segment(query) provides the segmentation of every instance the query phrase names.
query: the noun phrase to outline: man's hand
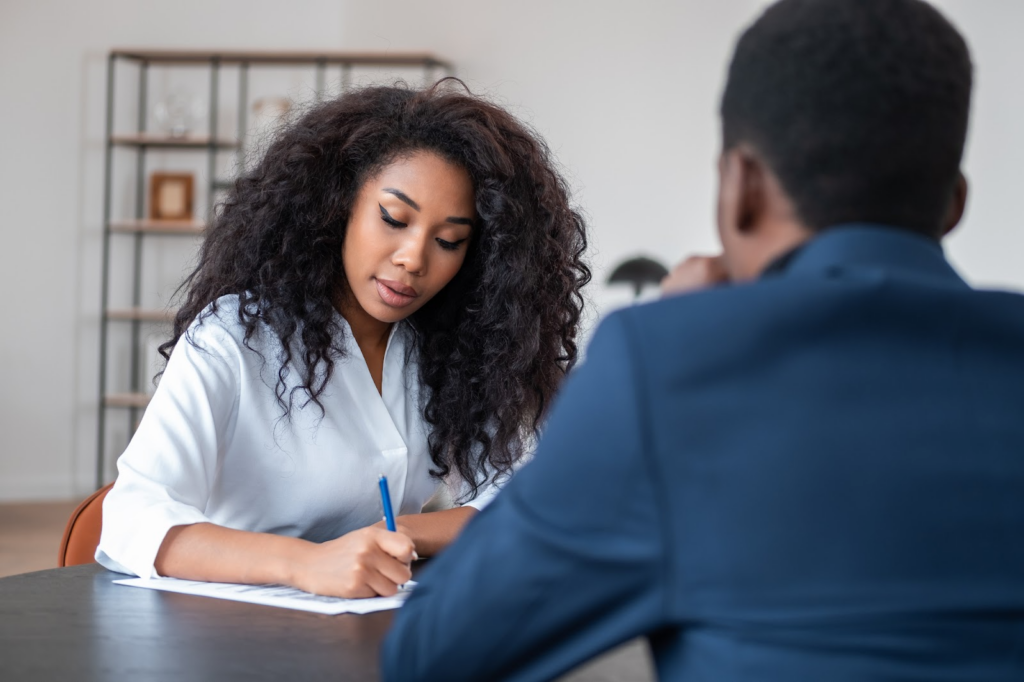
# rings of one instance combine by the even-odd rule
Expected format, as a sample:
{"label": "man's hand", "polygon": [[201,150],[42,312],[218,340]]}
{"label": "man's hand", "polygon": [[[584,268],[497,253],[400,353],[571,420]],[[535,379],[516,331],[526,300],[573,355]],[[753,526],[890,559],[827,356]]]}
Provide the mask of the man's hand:
{"label": "man's hand", "polygon": [[690,256],[678,264],[662,281],[660,286],[663,297],[697,291],[729,282],[722,255],[716,256]]}
{"label": "man's hand", "polygon": [[411,579],[410,564],[415,556],[413,541],[404,534],[374,527],[367,527],[350,533],[331,541],[310,546],[295,563],[291,583],[294,587],[317,594],[347,598],[358,598],[395,595],[399,586]]}

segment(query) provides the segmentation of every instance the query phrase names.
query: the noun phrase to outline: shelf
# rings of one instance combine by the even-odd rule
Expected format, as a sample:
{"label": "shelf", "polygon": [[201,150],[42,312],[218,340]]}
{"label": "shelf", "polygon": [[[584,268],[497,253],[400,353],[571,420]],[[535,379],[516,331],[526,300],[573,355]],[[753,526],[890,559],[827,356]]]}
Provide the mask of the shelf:
{"label": "shelf", "polygon": [[111,51],[113,56],[154,63],[177,64],[206,64],[216,61],[222,64],[236,64],[247,63],[269,65],[314,65],[318,63],[331,65],[434,67],[452,70],[452,64],[428,52],[390,52],[386,53],[321,51],[254,51],[166,50],[120,48]]}
{"label": "shelf", "polygon": [[211,142],[211,138],[207,136],[188,135],[180,137],[173,137],[161,134],[143,133],[139,134],[131,134],[113,135],[110,139],[112,144],[121,146],[144,147],[195,149],[206,149],[212,146],[219,148],[234,148],[238,146],[238,140],[222,139]]}
{"label": "shelf", "polygon": [[147,233],[177,235],[200,235],[205,231],[207,224],[201,221],[179,220],[132,220],[112,222],[109,227],[112,232],[127,233]]}
{"label": "shelf", "polygon": [[128,308],[126,309],[108,309],[107,314],[107,320],[133,320],[149,322],[173,323],[175,311],[159,310],[150,310],[138,308]]}
{"label": "shelf", "polygon": [[104,405],[108,407],[137,408],[145,408],[149,403],[151,399],[150,395],[143,393],[120,393],[116,394],[109,394],[104,397]]}

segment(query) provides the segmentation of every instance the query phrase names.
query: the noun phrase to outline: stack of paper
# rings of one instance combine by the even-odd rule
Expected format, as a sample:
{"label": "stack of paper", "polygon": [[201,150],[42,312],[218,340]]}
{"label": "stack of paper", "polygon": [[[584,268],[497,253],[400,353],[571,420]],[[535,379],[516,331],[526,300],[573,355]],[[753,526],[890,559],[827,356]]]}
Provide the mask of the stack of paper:
{"label": "stack of paper", "polygon": [[358,599],[345,599],[312,594],[290,587],[278,585],[250,585],[188,581],[171,578],[148,579],[133,578],[113,581],[115,584],[210,597],[306,611],[329,615],[348,613],[362,614],[400,607],[415,585],[414,581],[405,584],[397,595],[390,597],[382,597]]}

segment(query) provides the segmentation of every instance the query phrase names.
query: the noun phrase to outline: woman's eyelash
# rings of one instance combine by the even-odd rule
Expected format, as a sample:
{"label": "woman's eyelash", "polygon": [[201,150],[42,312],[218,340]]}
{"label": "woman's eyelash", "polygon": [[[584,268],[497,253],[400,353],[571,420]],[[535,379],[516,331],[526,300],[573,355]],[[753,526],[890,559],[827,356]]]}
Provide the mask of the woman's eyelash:
{"label": "woman's eyelash", "polygon": [[381,204],[378,204],[381,212],[381,217],[384,222],[394,227],[406,227],[407,225],[394,219]]}
{"label": "woman's eyelash", "polygon": [[460,240],[456,242],[450,242],[439,238],[436,240],[443,249],[453,251],[457,250],[462,243],[466,241],[465,239]]}
{"label": "woman's eyelash", "polygon": [[[395,220],[381,204],[378,204],[381,214],[381,219],[390,226],[398,228],[407,227],[407,224]],[[457,250],[466,239],[462,239],[455,242],[452,242],[438,238],[436,240],[443,250],[453,251]]]}

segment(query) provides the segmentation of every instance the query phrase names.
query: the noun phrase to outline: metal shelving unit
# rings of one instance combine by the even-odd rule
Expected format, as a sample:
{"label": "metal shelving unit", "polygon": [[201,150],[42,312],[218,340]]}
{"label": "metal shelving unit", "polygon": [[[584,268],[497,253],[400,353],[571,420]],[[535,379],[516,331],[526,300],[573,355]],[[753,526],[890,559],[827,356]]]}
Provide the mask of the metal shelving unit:
{"label": "metal shelving unit", "polygon": [[[150,398],[143,388],[141,336],[143,324],[167,324],[173,320],[173,310],[149,310],[141,307],[143,255],[147,236],[201,236],[213,214],[217,193],[231,187],[231,179],[216,176],[218,152],[244,149],[248,120],[250,70],[262,67],[307,67],[314,68],[317,98],[325,91],[329,68],[337,67],[342,92],[352,84],[352,68],[422,68],[425,86],[441,76],[454,73],[451,64],[429,53],[267,52],[116,49],[108,54],[107,71],[102,271],[96,488],[105,483],[108,410],[127,411],[128,438],[132,435]],[[146,162],[149,150],[207,155],[205,219],[184,221],[152,220],[145,218]],[[209,108],[206,134],[174,137],[147,130],[150,66],[204,68],[209,74]],[[131,149],[135,154],[134,181],[134,217],[113,216],[113,179],[115,148]],[[132,132],[115,132],[115,83],[119,63],[138,68],[136,115]],[[116,308],[110,306],[112,265],[110,248],[114,239],[131,239],[131,306]],[[218,105],[221,93],[221,68],[229,65],[238,69],[238,112],[237,135],[226,138],[218,129]],[[109,391],[110,351],[110,328],[111,324],[130,325],[130,353],[117,361],[128,362],[129,387],[127,391]]]}

